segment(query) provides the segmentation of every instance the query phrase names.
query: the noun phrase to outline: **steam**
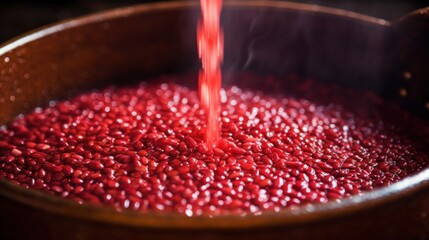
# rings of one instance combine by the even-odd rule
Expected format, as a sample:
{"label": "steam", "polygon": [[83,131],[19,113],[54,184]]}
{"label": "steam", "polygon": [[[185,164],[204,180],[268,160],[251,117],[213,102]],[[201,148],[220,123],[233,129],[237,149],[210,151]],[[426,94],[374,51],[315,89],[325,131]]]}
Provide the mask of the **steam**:
{"label": "steam", "polygon": [[265,7],[273,3],[266,2],[266,6],[262,3],[254,7],[226,7],[222,17],[225,35],[225,56],[223,65],[226,85],[239,84],[238,80],[231,78],[236,72],[251,72],[256,74],[284,76],[290,74],[297,74],[352,87],[380,89],[383,84],[380,79],[383,72],[383,64],[385,53],[385,40],[388,22],[347,12],[320,7],[286,3],[280,7]]}

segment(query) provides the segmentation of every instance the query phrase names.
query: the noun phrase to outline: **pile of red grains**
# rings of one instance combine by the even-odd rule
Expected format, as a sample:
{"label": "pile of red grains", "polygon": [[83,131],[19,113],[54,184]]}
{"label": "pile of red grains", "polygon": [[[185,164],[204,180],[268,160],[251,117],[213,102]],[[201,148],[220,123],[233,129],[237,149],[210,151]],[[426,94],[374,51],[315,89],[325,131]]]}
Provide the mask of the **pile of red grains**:
{"label": "pile of red grains", "polygon": [[[0,129],[0,176],[25,187],[37,189],[80,202],[100,203],[122,209],[132,209],[142,211],[172,211],[189,215],[206,215],[260,213],[265,210],[277,210],[300,204],[325,202],[354,195],[395,182],[422,169],[428,164],[427,144],[428,126],[418,122],[408,121],[409,127],[387,123],[383,115],[360,106],[362,99],[384,109],[390,109],[374,97],[365,97],[360,93],[346,92],[340,88],[317,86],[312,82],[302,80],[300,86],[289,86],[297,92],[304,86],[311,86],[313,96],[317,102],[305,97],[269,96],[253,91],[232,87],[221,92],[221,138],[216,148],[209,149],[203,141],[205,124],[205,112],[201,110],[196,92],[178,84],[143,84],[133,87],[112,88],[83,94],[67,101],[53,102],[46,108],[38,108],[28,115],[22,116]],[[398,112],[397,118],[408,119],[406,113]]]}

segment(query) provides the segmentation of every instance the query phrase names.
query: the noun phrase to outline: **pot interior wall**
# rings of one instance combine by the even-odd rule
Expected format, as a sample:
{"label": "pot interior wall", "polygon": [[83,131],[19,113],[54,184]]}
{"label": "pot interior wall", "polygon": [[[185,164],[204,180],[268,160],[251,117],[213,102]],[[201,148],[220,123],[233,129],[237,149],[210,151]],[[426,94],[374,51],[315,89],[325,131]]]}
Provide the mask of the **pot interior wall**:
{"label": "pot interior wall", "polygon": [[[143,6],[134,11],[116,11],[105,19],[90,17],[46,30],[41,34],[53,32],[17,47],[0,55],[0,107],[1,111],[0,124],[4,124],[18,114],[27,112],[37,106],[44,106],[49,100],[66,98],[80,91],[101,87],[113,83],[124,84],[159,75],[188,72],[198,72],[199,63],[196,46],[195,28],[199,12],[197,5],[189,8],[180,7],[154,8],[149,11]],[[240,84],[239,80],[228,77],[231,72],[248,72],[281,76],[293,73],[312,77],[321,81],[332,82],[351,87],[384,92],[386,71],[383,65],[384,42],[388,27],[383,25],[350,17],[332,15],[320,12],[281,8],[226,6],[223,15],[223,23],[225,35],[225,57],[223,67],[226,75],[224,84]],[[30,35],[30,38],[37,37],[41,32]]]}

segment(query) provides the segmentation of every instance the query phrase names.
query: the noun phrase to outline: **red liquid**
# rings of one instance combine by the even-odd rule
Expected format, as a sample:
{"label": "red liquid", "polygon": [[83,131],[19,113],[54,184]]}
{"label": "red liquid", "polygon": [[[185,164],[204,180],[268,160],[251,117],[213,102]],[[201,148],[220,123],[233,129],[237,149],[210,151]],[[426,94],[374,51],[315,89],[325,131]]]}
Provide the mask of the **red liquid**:
{"label": "red liquid", "polygon": [[[276,97],[234,87],[222,91],[221,112],[221,136],[217,147],[209,149],[204,141],[206,113],[201,110],[197,92],[175,84],[152,84],[121,88],[110,88],[102,91],[86,93],[67,101],[62,101],[19,118],[0,130],[0,176],[28,188],[33,188],[80,202],[96,203],[123,209],[143,211],[177,212],[188,215],[207,215],[260,213],[266,210],[278,210],[296,205],[310,203],[323,203],[329,200],[344,198],[394,183],[426,167],[429,161],[427,149],[428,125],[413,119],[375,97],[331,86],[322,85],[305,79],[279,79],[242,76],[241,82],[263,89],[258,83],[273,85],[287,82],[287,89],[299,97],[284,95]],[[182,78],[169,78],[160,82],[191,82]],[[388,119],[395,119],[398,123],[392,123]]]}
{"label": "red liquid", "polygon": [[205,139],[208,147],[211,148],[216,144],[219,138],[219,134],[220,130],[219,125],[219,121],[220,101],[219,96],[221,84],[221,71],[220,66],[223,56],[223,37],[220,25],[220,16],[222,1],[220,0],[201,0],[201,4],[202,18],[198,25],[197,32],[197,41],[199,54],[202,61],[202,69],[199,76],[199,92],[201,104],[207,115],[207,119]]}

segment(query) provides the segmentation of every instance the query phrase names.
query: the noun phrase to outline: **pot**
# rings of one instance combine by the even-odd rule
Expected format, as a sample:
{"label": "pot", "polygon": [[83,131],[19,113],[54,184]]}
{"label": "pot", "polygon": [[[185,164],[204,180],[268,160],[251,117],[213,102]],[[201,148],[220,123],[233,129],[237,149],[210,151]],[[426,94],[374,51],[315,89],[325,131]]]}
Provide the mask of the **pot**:
{"label": "pot", "polygon": [[[418,10],[395,22],[388,21],[338,9],[294,3],[262,1],[226,2],[222,18],[225,34],[225,53],[224,68],[226,84],[241,84],[227,77],[234,72],[248,72],[255,74],[283,75],[293,73],[352,88],[374,92],[389,101],[396,103],[411,113],[423,119],[429,119],[428,85],[429,73],[429,8]],[[258,216],[189,217],[173,214],[159,214],[124,211],[88,204],[81,204],[15,185],[0,178],[0,232],[3,239],[263,239],[429,239],[429,168],[424,170],[395,184],[344,200],[285,209],[279,212],[268,212]],[[94,14],[57,23],[20,36],[0,46],[0,125],[5,124],[19,114],[25,113],[37,106],[43,106],[53,99],[65,99],[82,91],[111,84],[126,84],[165,74],[197,72],[199,67],[195,38],[195,28],[199,13],[198,2],[169,2],[133,6]]]}

